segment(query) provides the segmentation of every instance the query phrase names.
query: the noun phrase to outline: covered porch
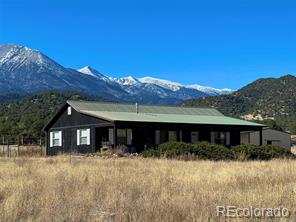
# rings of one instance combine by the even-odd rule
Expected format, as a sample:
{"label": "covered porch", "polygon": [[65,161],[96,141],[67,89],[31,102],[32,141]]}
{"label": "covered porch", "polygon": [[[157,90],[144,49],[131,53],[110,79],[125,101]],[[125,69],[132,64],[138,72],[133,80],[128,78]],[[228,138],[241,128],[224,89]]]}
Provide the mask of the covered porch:
{"label": "covered porch", "polygon": [[253,126],[242,126],[220,125],[207,125],[185,124],[170,124],[152,123],[130,122],[114,122],[113,126],[95,127],[95,143],[96,151],[99,151],[103,147],[114,148],[118,146],[125,146],[136,152],[140,152],[146,148],[161,144],[162,143],[170,141],[180,141],[188,143],[195,143],[205,141],[215,144],[219,144],[230,147],[241,144],[241,131],[260,131],[259,135],[261,135],[260,140],[262,143],[262,128]]}

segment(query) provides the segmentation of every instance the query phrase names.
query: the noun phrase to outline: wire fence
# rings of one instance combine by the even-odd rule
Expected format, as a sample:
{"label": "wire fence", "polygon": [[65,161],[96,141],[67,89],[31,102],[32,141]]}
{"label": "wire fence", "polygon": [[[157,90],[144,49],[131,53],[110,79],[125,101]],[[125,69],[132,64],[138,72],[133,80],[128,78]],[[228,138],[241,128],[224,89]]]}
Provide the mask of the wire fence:
{"label": "wire fence", "polygon": [[0,135],[0,156],[5,157],[10,157],[31,156],[45,156],[46,154],[45,139],[43,138],[38,139],[27,136],[20,135],[20,136],[15,137],[8,135]]}

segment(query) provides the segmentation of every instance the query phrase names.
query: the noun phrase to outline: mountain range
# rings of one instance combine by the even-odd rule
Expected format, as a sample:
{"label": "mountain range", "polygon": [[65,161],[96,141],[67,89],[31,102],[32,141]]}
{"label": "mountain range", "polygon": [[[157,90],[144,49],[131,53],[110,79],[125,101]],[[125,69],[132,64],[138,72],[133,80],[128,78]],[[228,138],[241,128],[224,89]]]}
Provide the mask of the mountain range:
{"label": "mountain range", "polygon": [[77,91],[88,95],[101,97],[108,100],[122,102],[136,102],[148,104],[177,104],[185,100],[202,97],[221,95],[233,92],[231,89],[217,89],[210,87],[206,87],[195,84],[190,85],[186,85],[166,80],[149,77],[137,78],[130,76],[122,78],[115,78],[107,76],[88,66],[77,70],[70,68],[66,68],[47,56],[40,52],[27,47],[10,44],[0,45],[0,94],[28,94],[51,91]]}
{"label": "mountain range", "polygon": [[39,138],[42,127],[45,123],[59,108],[67,99],[110,100],[120,102],[136,102],[150,104],[177,104],[185,106],[213,107],[227,115],[255,121],[261,121],[274,128],[287,130],[296,134],[296,77],[292,75],[286,75],[279,78],[266,78],[257,80],[236,91],[225,89],[218,89],[196,85],[186,85],[166,80],[149,77],[137,78],[130,76],[122,78],[116,78],[105,75],[88,66],[77,70],[64,67],[40,52],[26,47],[14,45],[0,45],[0,132],[9,133],[13,135],[23,134],[34,135]]}

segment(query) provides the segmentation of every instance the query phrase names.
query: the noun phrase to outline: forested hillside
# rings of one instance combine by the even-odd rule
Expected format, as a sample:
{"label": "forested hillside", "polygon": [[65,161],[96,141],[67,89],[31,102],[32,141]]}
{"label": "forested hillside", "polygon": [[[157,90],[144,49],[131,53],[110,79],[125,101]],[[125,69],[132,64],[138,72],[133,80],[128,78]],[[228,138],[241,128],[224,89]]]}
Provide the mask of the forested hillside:
{"label": "forested hillside", "polygon": [[287,75],[279,78],[273,78],[259,79],[252,83],[229,95],[202,98],[187,101],[181,104],[184,106],[213,107],[218,109],[223,113],[227,115],[238,117],[242,116],[259,120],[274,119],[277,125],[281,126],[285,130],[289,130],[294,133],[296,133],[296,77],[292,75]]}
{"label": "forested hillside", "polygon": [[44,126],[52,117],[65,103],[69,99],[73,100],[77,100],[81,99],[86,100],[92,99],[93,100],[102,100],[96,96],[96,98],[88,96],[73,92],[58,93],[56,92],[51,92],[49,93],[40,94],[28,96],[24,98],[17,101],[8,102],[0,104],[0,135],[10,136],[12,140],[18,136],[18,135],[22,135],[33,140],[38,140],[42,135],[43,137],[42,129]]}

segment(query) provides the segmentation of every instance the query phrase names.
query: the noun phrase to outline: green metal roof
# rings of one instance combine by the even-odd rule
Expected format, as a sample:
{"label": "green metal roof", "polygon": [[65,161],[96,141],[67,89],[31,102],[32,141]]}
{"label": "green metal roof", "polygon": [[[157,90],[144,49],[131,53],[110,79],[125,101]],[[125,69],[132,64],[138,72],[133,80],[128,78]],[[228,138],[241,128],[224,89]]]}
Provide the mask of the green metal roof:
{"label": "green metal roof", "polygon": [[[146,113],[169,114],[192,115],[218,116],[223,116],[223,114],[216,110],[217,109],[209,108],[198,108],[184,107],[162,106],[140,105],[138,105],[138,113]],[[71,106],[77,110],[99,111],[112,112],[128,112],[135,113],[136,111],[136,105],[134,104],[125,104],[115,103],[99,102],[77,101],[68,101],[68,102]]]}
{"label": "green metal roof", "polygon": [[68,101],[68,104],[72,106],[76,110],[81,113],[104,119],[111,121],[143,122],[168,123],[198,124],[225,125],[257,126],[265,126],[256,123],[234,118],[228,117],[225,116],[215,109],[209,108],[196,108],[180,107],[160,106],[156,106],[138,105],[138,113],[135,104],[123,104],[95,102],[77,101]]}

